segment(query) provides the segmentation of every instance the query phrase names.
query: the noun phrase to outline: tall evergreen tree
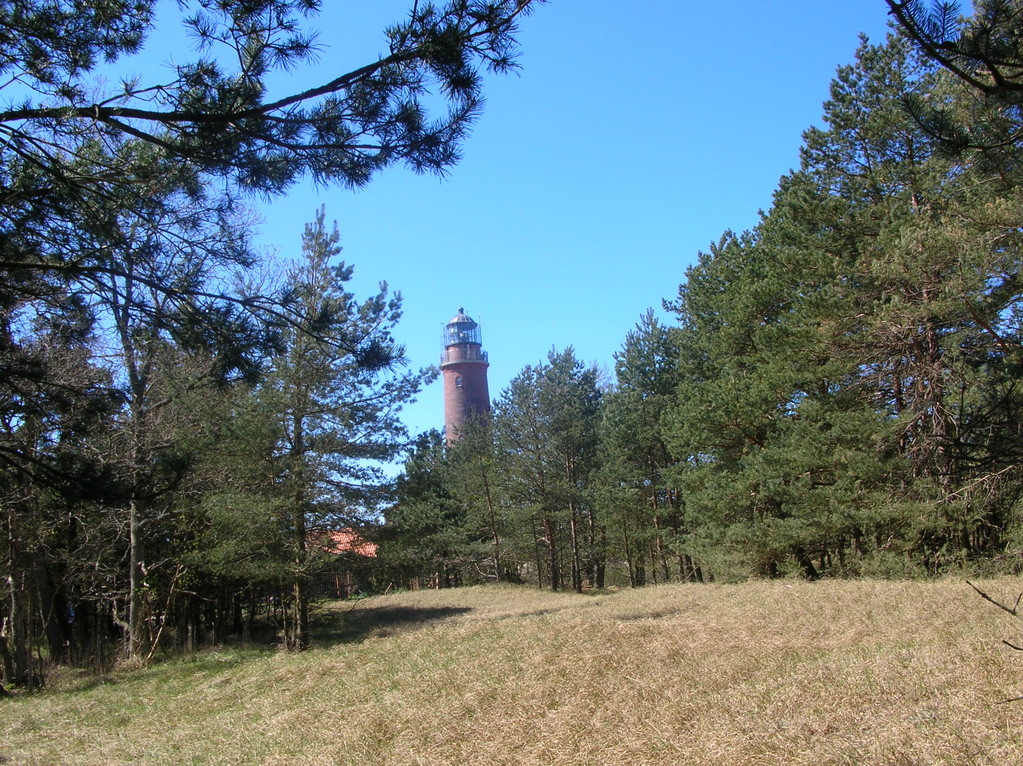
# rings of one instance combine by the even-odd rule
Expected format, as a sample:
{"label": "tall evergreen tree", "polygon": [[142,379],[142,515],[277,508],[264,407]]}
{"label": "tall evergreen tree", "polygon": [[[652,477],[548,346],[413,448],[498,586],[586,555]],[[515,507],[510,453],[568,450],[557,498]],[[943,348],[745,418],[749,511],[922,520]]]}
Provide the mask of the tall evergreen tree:
{"label": "tall evergreen tree", "polygon": [[662,414],[671,402],[678,384],[678,351],[671,330],[660,323],[649,309],[627,335],[622,350],[615,354],[617,386],[603,399],[600,434],[602,455],[600,485],[607,509],[608,526],[619,539],[621,553],[628,565],[631,584],[639,585],[646,581],[646,561],[654,565],[654,579],[672,579],[672,560],[677,560],[679,579],[699,578],[702,574],[685,549],[687,532],[681,495],[665,474],[675,463],[667,446],[662,425]]}
{"label": "tall evergreen tree", "polygon": [[539,582],[545,578],[552,589],[564,587],[566,566],[572,587],[581,592],[584,579],[602,588],[605,562],[603,525],[597,517],[589,483],[596,465],[597,421],[601,396],[596,368],[583,365],[569,348],[561,352],[551,351],[546,362],[524,368],[511,382],[496,404],[494,417],[496,436],[503,462],[509,499],[525,513],[533,539],[537,542],[536,557]]}
{"label": "tall evergreen tree", "polygon": [[281,522],[290,530],[294,615],[287,642],[295,649],[308,647],[308,577],[315,534],[357,522],[362,517],[375,514],[389,487],[380,465],[396,456],[404,443],[405,431],[399,419],[400,410],[436,372],[431,369],[402,372],[403,348],[396,344],[391,333],[400,316],[400,295],[389,296],[385,284],[377,294],[361,302],[344,286],[354,273],[351,265],[333,262],[340,253],[338,228],[327,230],[322,209],[303,234],[303,261],[293,269],[288,279],[301,322],[284,333],[284,352],[270,359],[270,368],[256,395],[261,407],[276,417],[279,436],[275,451],[276,495],[286,514]]}
{"label": "tall evergreen tree", "polygon": [[433,430],[417,437],[397,481],[395,505],[386,511],[386,524],[380,534],[382,558],[390,576],[413,585],[430,585],[437,587],[457,586],[469,581],[470,569],[482,559],[478,531],[470,520],[467,504],[458,497],[458,482],[454,477],[440,432]]}
{"label": "tall evergreen tree", "polygon": [[449,447],[447,457],[448,483],[454,499],[463,509],[470,533],[480,552],[475,562],[477,572],[497,581],[518,579],[516,558],[507,545],[509,535],[507,505],[502,488],[500,456],[495,443],[493,427],[489,419],[474,418],[460,430],[459,439]]}

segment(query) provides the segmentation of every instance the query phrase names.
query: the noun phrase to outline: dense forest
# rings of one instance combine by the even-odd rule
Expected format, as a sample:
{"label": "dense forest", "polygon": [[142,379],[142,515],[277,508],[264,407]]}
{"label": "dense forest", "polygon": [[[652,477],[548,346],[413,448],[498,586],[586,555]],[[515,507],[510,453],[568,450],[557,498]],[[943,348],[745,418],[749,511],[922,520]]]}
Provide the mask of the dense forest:
{"label": "dense forest", "polygon": [[[312,21],[319,3],[303,0],[158,3],[154,0],[30,0],[1,6],[0,209],[0,551],[0,671],[4,685],[34,687],[53,662],[100,667],[116,660],[145,663],[157,650],[196,647],[269,627],[284,646],[301,650],[309,641],[309,608],[321,559],[334,562],[351,550],[329,535],[378,517],[390,491],[382,466],[397,455],[407,439],[399,410],[435,372],[411,370],[392,331],[401,313],[400,298],[386,290],[359,298],[348,288],[353,268],[339,260],[338,233],[314,210],[302,241],[286,245],[294,260],[269,261],[253,248],[250,200],[282,195],[299,180],[358,189],[391,165],[443,174],[454,164],[481,106],[483,75],[515,67],[517,21],[543,0],[412,2],[408,16],[386,30],[387,54],[320,83],[302,70],[318,60],[324,48]],[[154,82],[111,78],[111,67],[141,50],[154,30],[180,24],[198,47]]]}
{"label": "dense forest", "polygon": [[[838,70],[820,127],[805,131],[799,168],[781,179],[770,207],[750,232],[725,232],[686,272],[676,294],[626,332],[611,376],[563,348],[519,372],[482,418],[450,445],[435,431],[408,440],[399,411],[436,372],[408,369],[394,330],[402,305],[387,289],[360,299],[348,287],[353,267],[340,261],[339,232],[314,211],[295,260],[269,264],[251,250],[245,195],[282,195],[299,178],[358,188],[391,164],[443,173],[454,161],[481,102],[481,71],[514,67],[516,20],[533,6],[521,0],[413,5],[409,19],[389,30],[390,55],[307,91],[268,97],[267,74],[302,66],[315,49],[297,21],[312,5],[292,0],[199,4],[186,21],[206,47],[170,84],[124,83],[103,94],[90,75],[98,64],[138,51],[152,25],[155,4],[98,0],[74,6],[38,1],[0,12],[17,34],[0,41],[0,65],[15,92],[1,113],[0,217],[0,492],[2,496],[0,665],[4,684],[33,687],[54,662],[95,667],[267,632],[290,650],[309,645],[310,602],[355,573],[366,589],[512,580],[555,589],[768,576],[914,576],[968,569],[1017,572],[1022,559],[1023,289],[1021,285],[1023,2],[978,2],[974,18],[961,22],[948,5],[888,1],[899,31],[880,44],[862,43],[853,63]],[[448,111],[434,117],[424,103],[429,84],[439,84]],[[336,542],[338,534],[377,545],[372,559]],[[382,467],[404,453],[404,470],[393,483]]]}

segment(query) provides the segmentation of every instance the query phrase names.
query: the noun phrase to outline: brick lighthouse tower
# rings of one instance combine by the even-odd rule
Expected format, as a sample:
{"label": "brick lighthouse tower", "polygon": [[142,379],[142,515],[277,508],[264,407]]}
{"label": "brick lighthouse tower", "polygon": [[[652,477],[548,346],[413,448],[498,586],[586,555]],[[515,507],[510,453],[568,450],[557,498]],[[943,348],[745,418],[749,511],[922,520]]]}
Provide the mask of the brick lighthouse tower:
{"label": "brick lighthouse tower", "polygon": [[444,330],[444,349],[441,359],[441,368],[443,376],[446,442],[450,444],[458,440],[460,431],[476,416],[485,416],[490,410],[490,403],[487,378],[488,356],[482,349],[480,326],[459,308],[457,315],[448,322]]}

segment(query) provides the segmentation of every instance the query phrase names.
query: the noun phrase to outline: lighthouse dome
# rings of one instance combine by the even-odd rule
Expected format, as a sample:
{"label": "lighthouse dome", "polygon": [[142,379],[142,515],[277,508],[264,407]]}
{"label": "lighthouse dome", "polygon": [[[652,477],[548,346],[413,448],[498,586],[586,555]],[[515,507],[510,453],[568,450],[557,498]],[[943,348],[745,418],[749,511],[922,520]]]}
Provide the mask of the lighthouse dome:
{"label": "lighthouse dome", "polygon": [[467,324],[474,327],[477,323],[470,317],[464,313],[464,308],[460,307],[456,316],[451,319],[448,324],[450,325],[459,324]]}
{"label": "lighthouse dome", "polygon": [[457,315],[450,320],[445,327],[444,336],[444,346],[448,347],[458,344],[481,344],[481,334],[479,326],[472,318],[466,315],[463,308],[459,308]]}

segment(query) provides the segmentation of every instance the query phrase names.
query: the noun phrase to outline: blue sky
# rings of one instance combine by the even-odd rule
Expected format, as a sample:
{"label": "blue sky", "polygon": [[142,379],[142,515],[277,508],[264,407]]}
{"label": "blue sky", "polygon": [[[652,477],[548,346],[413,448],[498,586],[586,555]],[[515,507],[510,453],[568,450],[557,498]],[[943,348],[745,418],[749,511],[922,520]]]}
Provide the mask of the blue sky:
{"label": "blue sky", "polygon": [[[366,296],[381,279],[403,294],[405,313],[397,334],[415,367],[438,363],[442,325],[462,306],[482,324],[484,347],[490,352],[490,395],[495,399],[522,367],[542,360],[550,349],[573,346],[579,359],[613,369],[613,356],[643,312],[674,296],[689,264],[727,229],[749,229],[769,204],[779,177],[797,165],[802,130],[818,122],[836,67],[852,61],[861,31],[880,42],[888,30],[885,0],[691,2],[687,0],[554,0],[521,23],[519,73],[488,78],[486,110],[464,147],[464,158],[445,180],[392,168],[358,192],[300,186],[263,208],[263,243],[285,255],[298,254],[302,229],[322,203],[340,228],[346,261],[356,266],[355,291]],[[405,15],[408,0],[327,1],[322,70],[352,69],[385,50],[382,28]],[[441,389],[437,381],[404,414],[412,433],[443,425]]]}

